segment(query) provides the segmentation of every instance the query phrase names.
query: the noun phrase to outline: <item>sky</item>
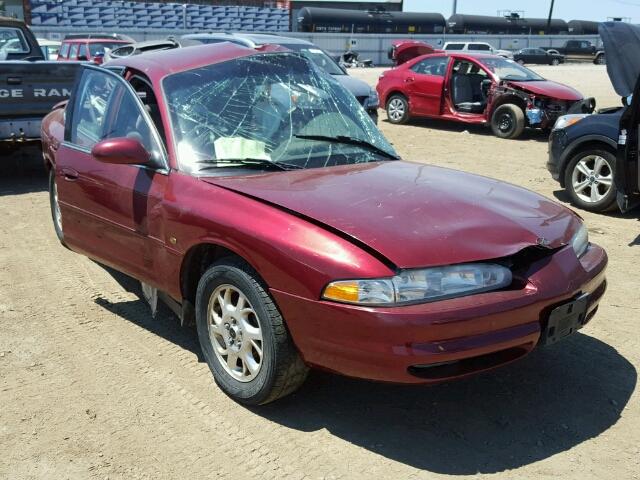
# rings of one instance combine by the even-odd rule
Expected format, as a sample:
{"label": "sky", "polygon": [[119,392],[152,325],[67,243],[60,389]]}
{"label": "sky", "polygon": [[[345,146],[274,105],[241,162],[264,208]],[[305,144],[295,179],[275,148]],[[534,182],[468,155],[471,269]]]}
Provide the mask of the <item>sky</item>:
{"label": "sky", "polygon": [[[640,0],[555,0],[553,17],[566,20],[584,20],[605,21],[609,17],[630,17],[634,23],[640,23]],[[551,0],[457,0],[457,13],[495,16],[498,10],[524,10],[526,17],[547,18]],[[440,12],[447,18],[451,15],[453,0],[404,0],[404,11]]]}

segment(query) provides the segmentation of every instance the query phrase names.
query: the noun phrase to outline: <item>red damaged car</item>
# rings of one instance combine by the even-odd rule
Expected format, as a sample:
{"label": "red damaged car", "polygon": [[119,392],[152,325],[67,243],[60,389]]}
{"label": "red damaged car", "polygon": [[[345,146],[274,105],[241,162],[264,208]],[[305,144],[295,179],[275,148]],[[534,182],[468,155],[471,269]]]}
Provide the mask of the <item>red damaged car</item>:
{"label": "red damaged car", "polygon": [[257,50],[230,44],[216,44],[132,56],[102,67],[84,66],[69,104],[52,112],[43,123],[44,155],[50,174],[50,197],[55,232],[66,247],[139,279],[153,309],[160,297],[187,323],[195,322],[204,355],[219,386],[234,399],[247,404],[265,404],[293,391],[303,382],[310,366],[354,377],[400,383],[430,383],[480,372],[521,358],[539,345],[552,343],[576,331],[592,318],[605,289],[606,253],[590,242],[581,219],[571,211],[535,193],[491,179],[432,166],[401,161],[355,98],[342,86],[298,54],[268,45]]}
{"label": "red damaged car", "polygon": [[550,129],[558,117],[570,113],[591,113],[595,107],[594,99],[584,99],[580,93],[572,88],[543,78],[534,72],[513,61],[494,55],[446,53],[442,52],[417,57],[383,73],[378,81],[377,90],[381,104],[385,106],[389,122],[398,124],[405,123],[412,117],[436,118],[471,124],[490,125],[494,134],[502,138],[518,138],[526,127]]}

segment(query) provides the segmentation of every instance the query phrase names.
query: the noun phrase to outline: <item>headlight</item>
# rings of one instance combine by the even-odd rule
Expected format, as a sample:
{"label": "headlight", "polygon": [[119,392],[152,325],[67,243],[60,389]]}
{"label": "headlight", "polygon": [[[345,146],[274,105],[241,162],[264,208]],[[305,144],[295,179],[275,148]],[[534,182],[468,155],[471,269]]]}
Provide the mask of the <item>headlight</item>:
{"label": "headlight", "polygon": [[572,246],[578,258],[582,256],[586,251],[589,245],[588,231],[585,225],[581,223],[581,226],[577,232],[574,235],[571,241]]}
{"label": "headlight", "polygon": [[364,107],[367,108],[377,108],[379,105],[379,98],[377,93],[375,89],[371,89],[367,98],[364,103],[365,103]]}
{"label": "headlight", "polygon": [[590,114],[568,114],[570,115],[565,115],[558,118],[553,128],[555,130],[564,129],[579,122],[581,120]]}
{"label": "headlight", "polygon": [[347,303],[365,305],[397,305],[413,303],[423,303],[474,294],[498,289],[509,285],[512,280],[511,272],[508,268],[495,264],[482,264],[468,264],[401,271],[398,275],[390,278],[335,281],[329,284],[325,289],[322,295],[323,299]]}

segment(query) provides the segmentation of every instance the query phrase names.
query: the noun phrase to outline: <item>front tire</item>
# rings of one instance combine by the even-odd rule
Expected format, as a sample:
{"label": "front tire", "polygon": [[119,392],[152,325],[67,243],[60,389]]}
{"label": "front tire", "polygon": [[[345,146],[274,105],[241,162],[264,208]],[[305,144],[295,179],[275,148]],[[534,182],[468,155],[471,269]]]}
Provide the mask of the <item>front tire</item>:
{"label": "front tire", "polygon": [[615,165],[615,155],[604,149],[592,148],[577,153],[571,158],[565,170],[565,188],[571,199],[572,203],[582,209],[594,212],[604,212],[615,208],[617,192],[614,181]]}
{"label": "front tire", "polygon": [[600,54],[602,55],[598,55],[595,60],[594,63],[598,65],[605,65],[606,63],[606,59],[605,54]]}
{"label": "front tire", "polygon": [[55,175],[55,167],[51,166],[49,173],[49,193],[51,214],[56,235],[61,244],[66,246],[64,240],[64,235],[62,223],[62,216],[59,203],[58,193]]}
{"label": "front tire", "polygon": [[555,58],[553,60],[552,58],[551,65],[554,66],[558,66],[560,63],[559,59]]}
{"label": "front tire", "polygon": [[300,357],[291,339],[281,314],[255,271],[243,261],[231,258],[219,261],[206,271],[199,282],[196,298],[196,321],[199,340],[205,358],[216,382],[225,393],[238,402],[249,405],[266,404],[291,393],[301,386],[309,370]]}
{"label": "front tire", "polygon": [[513,139],[517,138],[523,133],[525,126],[525,122],[524,113],[520,107],[514,104],[505,104],[497,107],[491,118],[491,127],[493,132],[497,137],[507,139]]}
{"label": "front tire", "polygon": [[525,65],[525,61],[523,59],[519,59],[518,58],[517,63],[522,66]]}
{"label": "front tire", "polygon": [[409,119],[409,106],[406,96],[399,94],[394,94],[387,101],[386,109],[387,117],[392,124],[405,124]]}

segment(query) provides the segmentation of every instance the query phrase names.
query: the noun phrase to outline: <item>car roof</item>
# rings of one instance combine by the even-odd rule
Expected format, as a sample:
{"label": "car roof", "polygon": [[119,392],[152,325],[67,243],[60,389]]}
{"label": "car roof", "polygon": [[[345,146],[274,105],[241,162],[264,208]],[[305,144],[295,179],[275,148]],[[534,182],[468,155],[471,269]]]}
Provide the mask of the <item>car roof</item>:
{"label": "car roof", "polygon": [[[505,58],[498,55],[482,53],[478,53],[466,51],[440,51],[423,55],[415,58],[423,59],[429,57],[446,56],[469,60],[476,60],[488,58],[498,58],[503,59]],[[414,60],[416,59],[411,59],[410,62]]]}
{"label": "car roof", "polygon": [[106,63],[107,66],[120,66],[137,70],[147,74],[152,81],[158,81],[169,75],[248,56],[285,51],[287,50],[276,45],[269,45],[258,50],[229,42],[223,42],[214,44],[208,44],[147,52],[143,55],[137,55],[118,58]]}
{"label": "car roof", "polygon": [[217,32],[215,33],[208,33],[188,34],[183,36],[182,38],[191,39],[204,39],[208,38],[213,39],[235,39],[248,41],[256,45],[276,44],[285,45],[313,45],[313,43],[299,38],[289,37],[273,34],[256,34],[227,32]]}
{"label": "car roof", "polygon": [[105,37],[106,38],[78,38],[66,39],[61,42],[64,43],[103,43],[107,42],[110,43],[114,43],[131,44],[132,42],[127,40],[117,39]]}

